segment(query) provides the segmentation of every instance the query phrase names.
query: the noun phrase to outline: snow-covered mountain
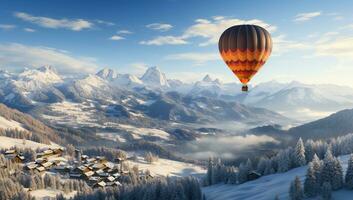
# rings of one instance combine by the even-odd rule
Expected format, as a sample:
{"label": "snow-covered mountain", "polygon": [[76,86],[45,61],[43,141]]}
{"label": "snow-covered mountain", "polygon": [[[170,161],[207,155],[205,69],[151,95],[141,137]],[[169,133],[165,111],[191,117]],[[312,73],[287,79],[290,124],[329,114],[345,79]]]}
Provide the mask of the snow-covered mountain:
{"label": "snow-covered mountain", "polygon": [[163,72],[162,73],[158,67],[151,67],[147,69],[147,70],[141,78],[141,79],[143,82],[143,83],[152,88],[169,88],[170,86],[167,79],[165,74]]}
{"label": "snow-covered mountain", "polygon": [[103,69],[96,73],[98,74],[95,74],[103,79],[110,80],[116,79],[118,77],[118,73],[115,70],[107,68],[105,68]]}

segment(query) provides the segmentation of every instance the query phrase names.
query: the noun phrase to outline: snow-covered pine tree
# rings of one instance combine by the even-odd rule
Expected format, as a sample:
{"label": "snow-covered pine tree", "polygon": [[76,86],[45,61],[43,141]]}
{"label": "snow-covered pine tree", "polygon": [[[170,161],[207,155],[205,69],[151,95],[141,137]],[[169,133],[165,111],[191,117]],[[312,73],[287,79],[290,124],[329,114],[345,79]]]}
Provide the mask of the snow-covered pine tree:
{"label": "snow-covered pine tree", "polygon": [[261,157],[259,161],[256,169],[258,173],[262,174],[263,175],[266,168],[266,163],[268,162],[268,158],[266,157]]}
{"label": "snow-covered pine tree", "polygon": [[313,168],[315,172],[315,176],[318,184],[320,187],[322,184],[321,179],[321,175],[322,165],[323,165],[322,162],[316,154],[314,154],[313,158],[311,163],[313,164]]}
{"label": "snow-covered pine tree", "polygon": [[291,151],[285,150],[279,152],[276,158],[277,164],[277,171],[280,172],[286,172],[290,169],[291,165],[290,152]]}
{"label": "snow-covered pine tree", "polygon": [[299,139],[296,145],[294,152],[294,163],[296,167],[303,166],[306,164],[305,151],[305,146],[304,146],[302,138],[299,138]]}
{"label": "snow-covered pine tree", "polygon": [[331,200],[332,198],[332,193],[331,195],[332,191],[331,184],[328,182],[324,182],[322,187],[321,192],[323,200]]}
{"label": "snow-covered pine tree", "polygon": [[306,141],[305,144],[305,157],[307,161],[311,161],[313,158],[315,153],[314,146],[314,141],[310,139]]}
{"label": "snow-covered pine tree", "polygon": [[212,184],[213,170],[213,158],[210,157],[208,162],[207,175],[206,177],[207,181],[206,180],[207,184],[206,182],[207,185],[212,185],[213,183]]}
{"label": "snow-covered pine tree", "polygon": [[328,149],[325,155],[321,172],[321,174],[320,178],[322,183],[327,182],[332,186],[333,178],[333,177],[335,174],[335,160],[332,154],[330,149]]}
{"label": "snow-covered pine tree", "polygon": [[334,158],[334,173],[332,182],[332,186],[331,184],[333,190],[337,190],[342,188],[343,186],[343,170],[340,162],[338,158]]}
{"label": "snow-covered pine tree", "polygon": [[241,163],[239,167],[238,177],[238,181],[239,183],[243,183],[247,181],[248,179],[248,175],[250,170],[249,169],[247,164]]}
{"label": "snow-covered pine tree", "polygon": [[302,200],[304,198],[303,191],[302,187],[301,182],[298,176],[296,176],[295,180],[291,183],[289,192],[290,194],[290,199],[293,200]]}
{"label": "snow-covered pine tree", "polygon": [[347,188],[352,189],[353,189],[353,154],[351,154],[348,162],[348,165],[345,177],[345,183]]}
{"label": "snow-covered pine tree", "polygon": [[319,184],[317,181],[316,174],[315,170],[313,166],[313,163],[310,163],[308,168],[307,171],[305,180],[304,185],[304,193],[306,197],[313,197],[317,195],[319,190]]}

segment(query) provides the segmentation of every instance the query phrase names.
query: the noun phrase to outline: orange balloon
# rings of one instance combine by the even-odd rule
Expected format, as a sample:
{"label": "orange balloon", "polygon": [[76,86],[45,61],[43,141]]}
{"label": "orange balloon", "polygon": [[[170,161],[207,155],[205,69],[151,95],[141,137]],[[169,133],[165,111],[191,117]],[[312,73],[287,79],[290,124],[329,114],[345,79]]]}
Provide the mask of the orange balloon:
{"label": "orange balloon", "polygon": [[268,31],[261,27],[256,25],[237,25],[231,27],[224,31],[219,40],[219,49],[221,56],[225,62],[232,71],[237,78],[243,83],[243,91],[247,91],[247,84],[251,79],[260,69],[265,63],[269,57],[271,53],[272,49],[272,40],[270,35]]}

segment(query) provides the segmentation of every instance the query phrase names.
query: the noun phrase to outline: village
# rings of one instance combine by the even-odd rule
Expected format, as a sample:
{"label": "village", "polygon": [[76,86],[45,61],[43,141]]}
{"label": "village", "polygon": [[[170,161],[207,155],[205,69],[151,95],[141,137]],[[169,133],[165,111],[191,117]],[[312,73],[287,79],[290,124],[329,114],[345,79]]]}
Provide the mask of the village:
{"label": "village", "polygon": [[[37,153],[35,160],[28,160],[22,153],[15,149],[7,150],[3,153],[6,159],[19,164],[23,167],[23,172],[29,174],[38,173],[42,174],[49,173],[62,176],[63,178],[84,180],[91,188],[99,188],[119,186],[121,185],[121,179],[124,175],[126,176],[130,174],[129,170],[124,169],[124,162],[126,158],[118,157],[111,161],[102,156],[90,157],[81,153],[81,150],[76,149],[74,159],[69,161],[63,157],[65,149],[61,147],[57,148],[49,148],[41,150],[41,152]],[[149,173],[139,171],[138,176],[139,179],[144,179],[153,178],[153,176]],[[0,166],[1,168],[6,166]]]}

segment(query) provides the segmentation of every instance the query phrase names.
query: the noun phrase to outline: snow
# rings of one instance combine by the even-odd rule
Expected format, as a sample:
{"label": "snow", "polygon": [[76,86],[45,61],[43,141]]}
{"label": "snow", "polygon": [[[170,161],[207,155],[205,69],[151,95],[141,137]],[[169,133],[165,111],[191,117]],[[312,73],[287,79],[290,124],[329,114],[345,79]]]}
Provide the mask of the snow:
{"label": "snow", "polygon": [[103,133],[96,133],[96,135],[100,136],[100,137],[114,141],[118,140],[120,142],[126,142],[126,139],[122,137],[122,136],[117,133],[105,133],[101,132]]}
{"label": "snow", "polygon": [[141,80],[147,85],[151,87],[158,87],[156,88],[165,87],[167,88],[170,87],[170,86],[164,73],[163,73],[156,67],[150,67],[150,69],[149,67],[143,76],[142,76]]}
{"label": "snow", "polygon": [[[289,199],[289,193],[288,193],[290,184],[296,176],[299,176],[303,184],[307,168],[307,166],[303,166],[305,167],[296,168],[289,171],[285,173],[279,173],[262,177],[256,180],[247,182],[243,184],[237,185],[223,184],[219,184],[203,188],[203,192],[206,196],[208,200],[270,200],[274,199],[277,194],[280,199]],[[333,199],[351,199],[352,191],[348,192],[347,190],[340,190],[333,193]],[[344,171],[346,170],[349,157],[348,155],[339,157],[341,163]]]}
{"label": "snow", "polygon": [[196,176],[203,176],[206,172],[206,170],[200,166],[188,163],[159,158],[158,161],[154,162],[150,164],[144,161],[142,157],[138,157],[138,161],[127,161],[128,163],[131,167],[135,165],[137,165],[139,169],[144,171],[148,169],[151,173],[152,175],[157,176],[165,176],[176,177],[191,176],[189,175]]}
{"label": "snow", "polygon": [[115,70],[107,68],[105,68],[103,69],[96,74],[98,76],[102,78],[107,80],[111,80],[116,78],[118,77],[118,73]]}
{"label": "snow", "polygon": [[58,190],[46,189],[39,189],[41,190],[36,190],[30,191],[30,194],[37,200],[46,200],[50,198],[54,198],[59,194],[64,194],[62,195],[66,198],[73,198],[76,193],[75,191],[68,193],[67,194],[62,191]]}
{"label": "snow", "polygon": [[0,148],[9,149],[13,147],[24,148],[30,148],[34,150],[35,150],[38,148],[56,148],[60,147],[60,146],[54,143],[53,143],[50,145],[39,143],[33,141],[27,140],[25,140],[25,144],[23,139],[19,139],[2,136],[0,136]]}
{"label": "snow", "polygon": [[1,116],[0,117],[0,128],[3,129],[15,129],[23,131],[25,131],[27,130],[23,128],[22,124],[19,123],[19,122],[11,120],[7,120],[7,119]]}
{"label": "snow", "polygon": [[162,130],[150,128],[140,128],[129,125],[123,124],[119,124],[118,126],[123,129],[127,131],[131,132],[135,140],[136,139],[141,139],[143,135],[144,136],[151,136],[158,137],[165,140],[169,140],[169,133],[166,132]]}
{"label": "snow", "polygon": [[63,102],[51,104],[48,108],[56,113],[53,116],[49,115],[43,115],[43,118],[47,119],[53,122],[60,124],[70,124],[75,125],[79,124],[84,125],[95,126],[97,125],[95,120],[96,118],[91,104],[80,103],[76,103],[67,101],[63,101]]}
{"label": "snow", "polygon": [[32,91],[47,87],[53,84],[59,83],[63,81],[62,80],[60,76],[59,76],[54,68],[50,66],[45,66],[35,69],[27,69],[18,75],[18,80],[14,81],[14,84],[18,87],[25,91]]}

